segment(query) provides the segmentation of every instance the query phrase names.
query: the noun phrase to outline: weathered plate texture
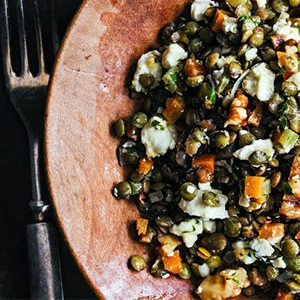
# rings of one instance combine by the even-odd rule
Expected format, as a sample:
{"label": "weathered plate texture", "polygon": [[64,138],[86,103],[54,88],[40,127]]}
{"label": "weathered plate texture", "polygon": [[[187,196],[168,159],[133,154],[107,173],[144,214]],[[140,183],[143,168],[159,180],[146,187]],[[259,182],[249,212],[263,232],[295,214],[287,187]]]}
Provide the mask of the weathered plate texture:
{"label": "weathered plate texture", "polygon": [[155,43],[159,30],[166,24],[175,18],[188,0],[167,1],[163,0],[86,0],[74,20],[66,37],[58,58],[50,89],[47,110],[45,136],[46,164],[49,186],[59,224],[74,256],[81,270],[100,298],[112,300],[151,299],[192,299],[193,284],[173,277],[166,280],[155,279],[145,270],[140,273],[131,272],[127,265],[129,256],[137,253],[147,255],[147,250],[132,239],[129,235],[129,228],[138,214],[136,209],[132,204],[115,200],[111,194],[113,184],[123,179],[123,173],[116,160],[116,149],[118,142],[110,133],[111,124],[118,118],[128,116],[136,104],[128,98],[127,75],[134,63],[147,48]]}

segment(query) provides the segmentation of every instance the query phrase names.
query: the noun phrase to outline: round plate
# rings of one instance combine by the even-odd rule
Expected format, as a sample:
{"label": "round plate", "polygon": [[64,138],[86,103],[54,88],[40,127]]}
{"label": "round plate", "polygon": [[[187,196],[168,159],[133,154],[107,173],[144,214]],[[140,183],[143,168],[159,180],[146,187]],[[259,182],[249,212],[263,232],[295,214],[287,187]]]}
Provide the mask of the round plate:
{"label": "round plate", "polygon": [[110,129],[113,122],[118,118],[127,116],[133,111],[135,104],[128,96],[128,73],[133,65],[148,46],[154,44],[160,28],[175,18],[189,0],[177,0],[170,3],[164,0],[149,0],[145,1],[135,0],[89,0],[84,2],[72,24],[59,54],[50,89],[46,121],[46,162],[50,191],[60,227],[81,270],[100,298],[109,299],[171,299],[175,297],[179,299],[189,299],[190,292],[194,287],[191,283],[172,277],[165,280],[152,278],[147,269],[137,274],[128,268],[128,258],[132,255],[138,253],[146,256],[147,249],[133,240],[129,234],[129,228],[138,215],[137,209],[129,202],[116,200],[111,194],[112,186],[123,179],[122,169],[118,165],[116,155],[117,141],[111,134]]}

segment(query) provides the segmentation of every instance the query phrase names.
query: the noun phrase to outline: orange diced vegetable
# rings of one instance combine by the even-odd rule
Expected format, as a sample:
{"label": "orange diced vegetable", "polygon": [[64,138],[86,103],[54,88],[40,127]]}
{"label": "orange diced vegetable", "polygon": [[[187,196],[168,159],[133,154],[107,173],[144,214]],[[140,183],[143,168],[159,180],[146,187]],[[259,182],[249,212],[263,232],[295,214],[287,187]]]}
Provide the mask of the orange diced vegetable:
{"label": "orange diced vegetable", "polygon": [[183,99],[179,96],[175,96],[170,102],[167,107],[163,112],[163,114],[169,123],[174,124],[184,111],[184,107],[185,107]]}
{"label": "orange diced vegetable", "polygon": [[295,202],[283,200],[279,212],[279,213],[283,215],[288,219],[295,219],[300,220],[300,205],[299,205]]}
{"label": "orange diced vegetable", "polygon": [[286,70],[283,75],[283,79],[285,80],[289,78],[293,73],[289,70]]}
{"label": "orange diced vegetable", "polygon": [[147,233],[148,225],[149,222],[148,219],[141,218],[137,218],[136,224],[136,228],[138,235],[146,234]]}
{"label": "orange diced vegetable", "polygon": [[285,58],[287,54],[285,53],[287,52],[278,51],[277,54],[278,60],[278,64],[280,67],[284,67],[285,63]]}
{"label": "orange diced vegetable", "polygon": [[217,9],[216,12],[214,20],[214,23],[212,27],[212,31],[217,32],[222,28],[222,25],[224,21],[228,16],[226,12],[219,9]]}
{"label": "orange diced vegetable", "polygon": [[182,264],[180,254],[178,250],[175,250],[173,256],[163,256],[162,258],[164,265],[165,270],[169,272],[174,274],[178,274],[181,273],[182,269]]}
{"label": "orange diced vegetable", "polygon": [[186,62],[184,70],[187,77],[195,77],[201,75],[205,75],[206,73],[204,66],[202,62],[202,61],[190,58],[186,61]]}
{"label": "orange diced vegetable", "polygon": [[206,169],[202,167],[201,167],[197,170],[196,174],[198,178],[198,182],[201,183],[206,183],[211,182],[213,178],[213,174],[211,173]]}
{"label": "orange diced vegetable", "polygon": [[299,240],[300,240],[300,230],[295,236],[296,239]]}
{"label": "orange diced vegetable", "polygon": [[244,195],[251,198],[259,199],[263,199],[264,197],[264,188],[265,177],[255,176],[246,176],[245,181],[245,186]]}
{"label": "orange diced vegetable", "polygon": [[141,174],[146,175],[150,172],[152,168],[154,163],[153,161],[149,159],[144,158],[139,161],[138,172]]}
{"label": "orange diced vegetable", "polygon": [[284,224],[282,223],[269,223],[271,224],[266,224],[262,226],[259,230],[259,238],[267,238],[280,237],[284,236]]}
{"label": "orange diced vegetable", "polygon": [[234,99],[231,104],[231,108],[235,107],[239,107],[246,108],[248,105],[248,97],[241,93],[239,93]]}
{"label": "orange diced vegetable", "polygon": [[288,293],[279,288],[276,296],[276,300],[293,300],[294,298],[294,294],[290,293]]}
{"label": "orange diced vegetable", "polygon": [[283,200],[292,201],[296,201],[300,200],[300,156],[298,155],[294,158],[290,171],[289,178],[288,182],[293,192],[293,194],[284,194]]}
{"label": "orange diced vegetable", "polygon": [[215,169],[215,156],[212,154],[204,154],[197,157],[194,157],[192,161],[192,167],[201,167],[205,169],[210,173],[213,174]]}
{"label": "orange diced vegetable", "polygon": [[249,116],[248,123],[249,123],[255,127],[258,127],[260,124],[261,118],[262,120],[263,111],[263,107],[262,105],[258,105],[254,110],[250,117]]}

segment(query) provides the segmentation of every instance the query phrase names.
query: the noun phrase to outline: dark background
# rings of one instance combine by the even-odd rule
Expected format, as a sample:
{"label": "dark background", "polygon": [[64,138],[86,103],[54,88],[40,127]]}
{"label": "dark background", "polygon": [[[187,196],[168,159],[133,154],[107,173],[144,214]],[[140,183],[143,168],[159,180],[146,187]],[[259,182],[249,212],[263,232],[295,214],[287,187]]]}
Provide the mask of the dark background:
{"label": "dark background", "polygon": [[[28,218],[28,202],[30,199],[30,179],[27,142],[27,137],[23,124],[7,98],[1,70],[0,75],[0,189],[0,299],[24,299],[28,298],[28,282],[26,254],[26,226]],[[96,297],[82,276],[73,260],[67,247],[61,236],[61,257],[64,292],[66,299],[96,299]],[[58,6],[58,22],[61,35],[64,34],[73,15],[82,1],[80,0],[57,0]]]}

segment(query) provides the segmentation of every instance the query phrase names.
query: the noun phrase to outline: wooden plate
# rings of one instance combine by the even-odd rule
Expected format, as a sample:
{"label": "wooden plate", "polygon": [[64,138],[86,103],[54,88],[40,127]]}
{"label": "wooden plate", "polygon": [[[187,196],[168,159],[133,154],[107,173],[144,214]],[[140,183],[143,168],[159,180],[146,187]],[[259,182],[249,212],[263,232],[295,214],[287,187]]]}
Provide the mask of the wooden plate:
{"label": "wooden plate", "polygon": [[138,214],[136,207],[125,201],[117,201],[111,194],[112,186],[123,179],[123,173],[117,162],[116,153],[118,142],[111,134],[110,129],[113,122],[118,118],[127,116],[134,110],[135,104],[128,96],[127,79],[132,66],[149,45],[154,45],[160,29],[175,18],[189,0],[178,0],[170,2],[165,0],[86,0],[74,20],[66,37],[59,55],[50,88],[47,111],[45,136],[46,164],[49,185],[58,221],[74,257],[83,273],[100,298],[112,300],[151,299],[192,299],[192,292],[195,288],[195,284],[173,277],[163,280],[154,278],[145,270],[139,274],[128,269],[128,259],[131,255],[139,253],[147,257],[147,249],[134,241],[129,234],[129,229]]}
{"label": "wooden plate", "polygon": [[74,256],[85,276],[99,297],[107,299],[170,299],[176,296],[187,299],[193,285],[174,277],[166,280],[155,279],[145,270],[140,273],[131,272],[127,265],[129,256],[138,253],[147,255],[146,249],[132,240],[128,233],[130,225],[137,216],[137,209],[126,201],[117,201],[111,194],[112,186],[123,178],[123,173],[117,162],[116,149],[118,142],[110,133],[111,124],[118,118],[128,116],[136,104],[128,98],[126,78],[132,65],[146,49],[149,45],[154,44],[160,28],[176,17],[188,0],[177,0],[170,3],[164,0],[86,0],[82,6],[71,26],[59,55],[50,88],[46,121],[46,164],[50,189],[59,224]]}

